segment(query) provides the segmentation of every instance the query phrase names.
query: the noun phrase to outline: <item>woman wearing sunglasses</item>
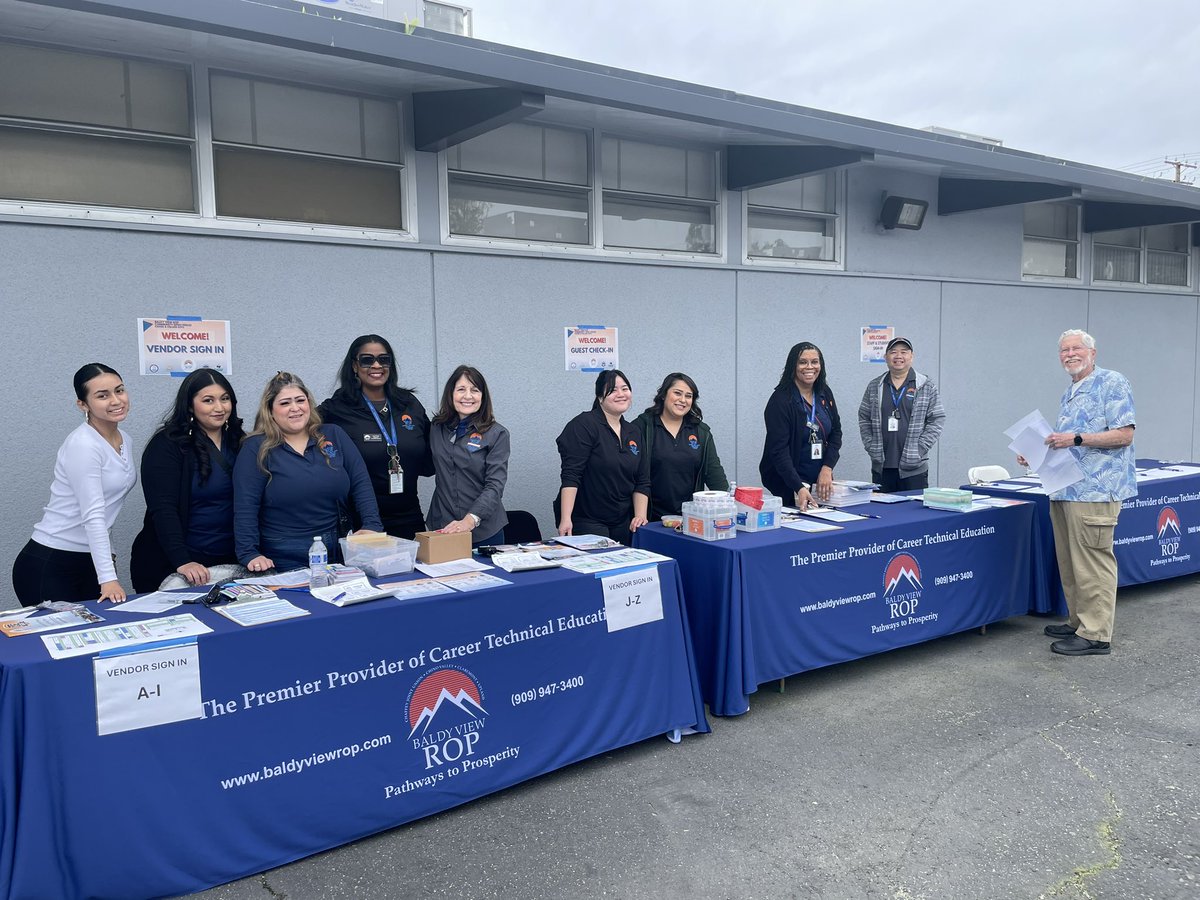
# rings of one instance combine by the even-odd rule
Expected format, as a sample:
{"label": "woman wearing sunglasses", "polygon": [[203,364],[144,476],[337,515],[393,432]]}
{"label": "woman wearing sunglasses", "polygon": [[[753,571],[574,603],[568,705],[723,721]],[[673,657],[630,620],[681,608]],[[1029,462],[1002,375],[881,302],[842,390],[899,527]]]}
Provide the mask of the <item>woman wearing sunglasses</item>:
{"label": "woman wearing sunglasses", "polygon": [[357,338],[351,343],[338,374],[338,386],[332,397],[320,404],[319,411],[323,421],[338,425],[345,430],[358,449],[367,467],[385,530],[392,535],[407,539],[426,529],[417,489],[418,476],[431,476],[434,472],[429,441],[430,426],[426,411],[411,389],[398,387],[394,353],[390,343],[378,334],[367,334]]}

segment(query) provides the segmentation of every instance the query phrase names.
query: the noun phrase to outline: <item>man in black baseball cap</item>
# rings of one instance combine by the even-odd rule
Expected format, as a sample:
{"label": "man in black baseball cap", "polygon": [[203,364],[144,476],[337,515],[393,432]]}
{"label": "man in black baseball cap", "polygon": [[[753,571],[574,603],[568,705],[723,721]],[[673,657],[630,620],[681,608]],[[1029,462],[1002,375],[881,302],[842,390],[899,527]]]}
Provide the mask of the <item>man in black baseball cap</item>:
{"label": "man in black baseball cap", "polygon": [[906,337],[894,337],[886,346],[885,355],[888,371],[871,381],[865,391],[859,410],[860,433],[872,465],[872,478],[886,492],[928,488],[928,454],[940,435],[945,417],[936,386],[929,377],[912,369],[913,343]]}

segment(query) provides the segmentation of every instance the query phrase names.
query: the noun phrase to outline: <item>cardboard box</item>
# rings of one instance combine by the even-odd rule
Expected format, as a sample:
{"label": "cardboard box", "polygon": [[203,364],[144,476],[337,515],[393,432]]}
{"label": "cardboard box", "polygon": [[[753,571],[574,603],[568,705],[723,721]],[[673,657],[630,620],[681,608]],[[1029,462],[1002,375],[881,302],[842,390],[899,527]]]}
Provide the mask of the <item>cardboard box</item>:
{"label": "cardboard box", "polygon": [[418,544],[417,558],[420,563],[436,564],[464,558],[469,558],[472,554],[471,535],[468,531],[451,534],[432,531],[416,533],[414,537]]}

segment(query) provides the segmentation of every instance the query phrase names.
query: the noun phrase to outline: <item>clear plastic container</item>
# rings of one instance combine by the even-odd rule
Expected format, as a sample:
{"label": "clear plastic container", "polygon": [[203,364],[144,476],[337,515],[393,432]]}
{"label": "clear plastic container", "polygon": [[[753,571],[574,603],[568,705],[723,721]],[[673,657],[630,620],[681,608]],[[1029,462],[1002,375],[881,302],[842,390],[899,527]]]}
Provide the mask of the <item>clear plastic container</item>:
{"label": "clear plastic container", "polygon": [[344,564],[360,568],[367,574],[375,577],[413,572],[418,544],[414,541],[406,540],[388,535],[371,535],[358,538],[341,538],[340,543]]}
{"label": "clear plastic container", "polygon": [[736,521],[736,502],[726,493],[719,498],[707,497],[684,502],[681,511],[684,519],[682,531],[686,534],[708,541],[731,539],[737,536]]}
{"label": "clear plastic container", "polygon": [[736,527],[738,531],[755,532],[768,530],[780,527],[780,516],[783,504],[782,499],[771,494],[764,494],[761,509],[746,505],[740,502],[736,502]]}

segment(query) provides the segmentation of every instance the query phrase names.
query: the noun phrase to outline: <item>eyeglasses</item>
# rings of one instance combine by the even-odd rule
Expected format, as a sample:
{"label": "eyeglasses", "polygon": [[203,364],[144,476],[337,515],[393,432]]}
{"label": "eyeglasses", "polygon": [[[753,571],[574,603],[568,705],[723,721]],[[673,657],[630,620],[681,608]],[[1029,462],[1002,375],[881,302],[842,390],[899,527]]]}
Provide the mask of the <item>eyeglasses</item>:
{"label": "eyeglasses", "polygon": [[357,356],[357,364],[363,368],[369,368],[377,364],[383,368],[387,368],[391,367],[392,361],[392,356],[388,354],[381,354],[377,355],[369,354],[361,354]]}

